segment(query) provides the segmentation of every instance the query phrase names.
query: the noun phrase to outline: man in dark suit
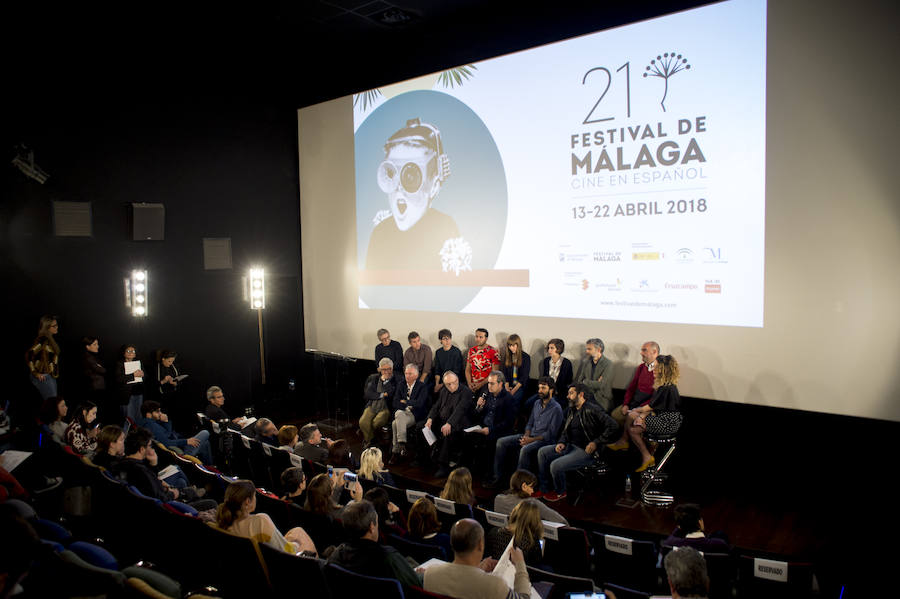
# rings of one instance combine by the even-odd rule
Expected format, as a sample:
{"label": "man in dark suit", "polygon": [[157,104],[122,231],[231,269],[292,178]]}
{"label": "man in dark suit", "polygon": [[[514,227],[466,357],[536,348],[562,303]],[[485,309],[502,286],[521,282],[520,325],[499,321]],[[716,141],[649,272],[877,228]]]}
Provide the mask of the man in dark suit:
{"label": "man in dark suit", "polygon": [[397,386],[393,399],[394,419],[392,423],[393,438],[391,464],[396,463],[400,457],[408,454],[407,444],[409,428],[415,426],[416,422],[424,421],[427,415],[430,401],[428,385],[420,380],[419,367],[415,364],[411,363],[406,365],[404,372],[405,381]]}
{"label": "man in dark suit", "polygon": [[444,386],[441,390],[438,399],[434,404],[429,412],[424,428],[430,429],[437,439],[435,443],[439,469],[435,474],[435,478],[443,478],[447,476],[451,467],[455,466],[461,452],[464,429],[469,426],[474,409],[474,404],[472,392],[469,388],[460,384],[459,376],[452,372],[446,372],[443,378]]}

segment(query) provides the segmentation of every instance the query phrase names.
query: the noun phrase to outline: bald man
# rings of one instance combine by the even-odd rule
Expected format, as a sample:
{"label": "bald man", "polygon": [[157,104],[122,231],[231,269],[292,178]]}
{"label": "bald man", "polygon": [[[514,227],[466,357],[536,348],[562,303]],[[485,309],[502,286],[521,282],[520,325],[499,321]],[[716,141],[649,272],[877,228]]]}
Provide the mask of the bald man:
{"label": "bald man", "polygon": [[626,418],[626,413],[630,410],[647,404],[652,397],[655,376],[653,370],[657,358],[660,352],[660,345],[654,341],[647,341],[641,347],[641,364],[636,368],[631,381],[626,390],[623,404],[617,407],[610,413],[620,426],[624,425]]}

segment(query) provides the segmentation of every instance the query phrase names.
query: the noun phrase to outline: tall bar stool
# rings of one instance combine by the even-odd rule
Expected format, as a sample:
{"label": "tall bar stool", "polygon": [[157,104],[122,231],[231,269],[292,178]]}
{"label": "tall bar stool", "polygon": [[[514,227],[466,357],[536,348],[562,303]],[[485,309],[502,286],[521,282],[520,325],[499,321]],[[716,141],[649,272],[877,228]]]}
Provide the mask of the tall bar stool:
{"label": "tall bar stool", "polygon": [[657,444],[657,452],[664,446],[668,446],[662,459],[653,467],[649,468],[641,474],[641,484],[640,496],[643,504],[664,507],[674,503],[674,496],[664,486],[669,474],[662,471],[675,450],[678,432],[670,434],[660,434],[646,433],[647,442]]}

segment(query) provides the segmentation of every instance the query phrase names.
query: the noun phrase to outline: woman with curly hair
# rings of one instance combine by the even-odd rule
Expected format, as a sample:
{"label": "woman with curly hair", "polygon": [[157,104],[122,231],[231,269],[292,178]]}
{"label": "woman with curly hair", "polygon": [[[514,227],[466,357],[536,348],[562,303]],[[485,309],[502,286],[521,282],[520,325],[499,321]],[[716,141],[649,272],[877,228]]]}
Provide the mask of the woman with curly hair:
{"label": "woman with curly hair", "polygon": [[286,553],[295,554],[302,551],[308,551],[317,555],[316,548],[312,540],[301,527],[294,527],[284,535],[276,528],[270,517],[264,513],[253,514],[256,508],[256,488],[250,480],[236,480],[227,487],[223,502],[218,506],[216,514],[216,524],[225,531],[238,536],[252,539]]}
{"label": "woman with curly hair", "polygon": [[57,380],[59,376],[59,366],[58,361],[60,350],[54,337],[58,332],[59,328],[57,318],[51,315],[46,315],[41,317],[39,324],[39,330],[35,339],[26,354],[26,358],[30,373],[30,379],[32,383],[38,390],[42,399],[57,396]]}
{"label": "woman with curly hair", "polygon": [[680,397],[677,387],[679,376],[679,365],[672,355],[661,355],[657,357],[654,369],[654,391],[650,401],[645,405],[628,411],[622,436],[614,443],[606,446],[613,450],[623,450],[629,448],[629,438],[642,455],[642,464],[635,472],[642,472],[655,464],[655,459],[648,449],[642,435],[646,432],[658,434],[674,434],[679,430],[683,418],[680,412]]}
{"label": "woman with curly hair", "polygon": [[510,514],[508,523],[505,528],[494,528],[485,535],[485,555],[499,559],[512,538],[514,547],[522,550],[527,565],[534,567],[541,567],[543,563],[543,550],[540,542],[543,538],[543,524],[541,520],[539,501],[529,498],[517,504]]}
{"label": "woman with curly hair", "polygon": [[463,504],[476,505],[476,500],[472,485],[472,475],[468,468],[464,467],[458,467],[451,472],[440,494],[440,498],[449,500]]}
{"label": "woman with curly hair", "polygon": [[358,471],[359,477],[368,480],[372,481],[379,485],[385,485],[396,486],[393,478],[389,471],[384,468],[383,457],[382,451],[377,447],[371,447],[362,452],[360,459],[360,467]]}

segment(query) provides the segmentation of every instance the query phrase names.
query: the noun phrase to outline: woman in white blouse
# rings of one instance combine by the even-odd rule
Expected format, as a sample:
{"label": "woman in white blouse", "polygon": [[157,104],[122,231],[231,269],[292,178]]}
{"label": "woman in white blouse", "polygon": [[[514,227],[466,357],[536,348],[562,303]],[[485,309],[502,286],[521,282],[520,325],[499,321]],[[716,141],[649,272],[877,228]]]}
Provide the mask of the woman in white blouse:
{"label": "woman in white blouse", "polygon": [[226,490],[223,503],[219,505],[216,517],[216,522],[220,528],[232,534],[252,539],[284,552],[295,554],[305,551],[317,555],[316,547],[308,534],[300,527],[293,528],[284,535],[277,529],[269,516],[264,513],[252,513],[256,508],[256,488],[250,480],[238,480],[231,483]]}

